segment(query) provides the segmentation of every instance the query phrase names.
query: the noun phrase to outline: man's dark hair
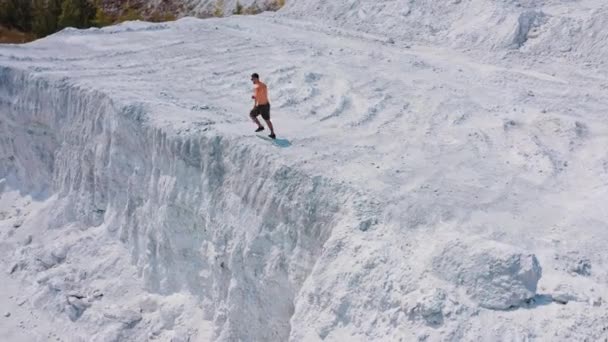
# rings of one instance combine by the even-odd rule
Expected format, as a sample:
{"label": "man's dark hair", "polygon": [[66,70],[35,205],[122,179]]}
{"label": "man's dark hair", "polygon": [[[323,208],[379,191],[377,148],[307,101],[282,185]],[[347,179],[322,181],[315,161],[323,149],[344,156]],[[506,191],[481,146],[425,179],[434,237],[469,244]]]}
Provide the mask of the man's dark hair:
{"label": "man's dark hair", "polygon": [[257,73],[253,73],[251,76],[252,78],[259,79],[259,75]]}

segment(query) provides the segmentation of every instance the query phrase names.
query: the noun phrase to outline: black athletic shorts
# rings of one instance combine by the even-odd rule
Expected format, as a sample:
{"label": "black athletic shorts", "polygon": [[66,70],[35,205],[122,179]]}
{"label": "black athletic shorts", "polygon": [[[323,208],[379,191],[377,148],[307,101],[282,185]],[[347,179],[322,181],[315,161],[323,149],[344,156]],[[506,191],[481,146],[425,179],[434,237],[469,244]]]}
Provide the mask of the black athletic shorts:
{"label": "black athletic shorts", "polygon": [[268,120],[270,120],[270,104],[266,104],[262,105],[259,105],[254,108],[250,113],[250,117],[255,117],[259,115],[261,115],[263,119]]}

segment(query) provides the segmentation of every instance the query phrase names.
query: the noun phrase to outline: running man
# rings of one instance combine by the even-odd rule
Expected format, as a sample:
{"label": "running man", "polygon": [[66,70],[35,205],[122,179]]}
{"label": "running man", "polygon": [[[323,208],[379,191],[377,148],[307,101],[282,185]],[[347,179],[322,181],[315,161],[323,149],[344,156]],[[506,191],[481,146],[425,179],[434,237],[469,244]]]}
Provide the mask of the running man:
{"label": "running man", "polygon": [[250,113],[251,119],[256,123],[258,127],[254,132],[259,132],[264,130],[264,128],[261,124],[257,117],[257,116],[261,115],[264,120],[270,129],[270,133],[269,137],[276,140],[276,136],[274,132],[273,126],[270,120],[270,104],[268,98],[268,93],[266,84],[262,83],[259,79],[259,75],[255,73],[251,75],[251,80],[254,85],[254,94],[252,97],[254,100],[254,106]]}

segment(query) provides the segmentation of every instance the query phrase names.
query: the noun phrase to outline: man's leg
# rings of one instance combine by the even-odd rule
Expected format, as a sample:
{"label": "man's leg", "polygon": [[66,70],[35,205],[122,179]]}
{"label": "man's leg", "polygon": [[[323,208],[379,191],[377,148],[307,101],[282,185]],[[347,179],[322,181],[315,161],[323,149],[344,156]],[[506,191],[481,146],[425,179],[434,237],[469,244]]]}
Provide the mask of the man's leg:
{"label": "man's leg", "polygon": [[265,119],[265,121],[267,124],[269,128],[272,135],[274,135],[274,131],[273,126],[270,120],[271,119]]}
{"label": "man's leg", "polygon": [[274,129],[271,121],[270,120],[270,105],[268,104],[260,108],[260,112],[262,116],[262,117],[267,124],[271,132],[270,137],[274,139],[275,137]]}
{"label": "man's leg", "polygon": [[256,132],[264,129],[257,117],[258,113],[258,112],[257,108],[254,108],[250,113],[250,118],[251,118],[253,122],[257,124],[258,128],[256,131]]}

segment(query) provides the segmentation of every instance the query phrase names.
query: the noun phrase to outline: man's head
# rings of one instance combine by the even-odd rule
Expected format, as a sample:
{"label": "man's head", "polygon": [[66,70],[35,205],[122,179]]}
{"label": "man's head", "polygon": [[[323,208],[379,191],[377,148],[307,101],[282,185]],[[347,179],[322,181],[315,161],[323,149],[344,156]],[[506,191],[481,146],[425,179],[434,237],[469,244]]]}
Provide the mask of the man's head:
{"label": "man's head", "polygon": [[255,84],[259,82],[259,75],[257,73],[253,73],[251,76],[251,81]]}

